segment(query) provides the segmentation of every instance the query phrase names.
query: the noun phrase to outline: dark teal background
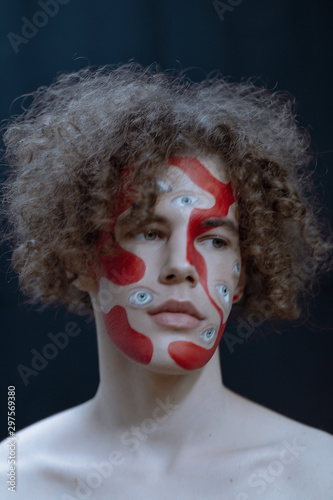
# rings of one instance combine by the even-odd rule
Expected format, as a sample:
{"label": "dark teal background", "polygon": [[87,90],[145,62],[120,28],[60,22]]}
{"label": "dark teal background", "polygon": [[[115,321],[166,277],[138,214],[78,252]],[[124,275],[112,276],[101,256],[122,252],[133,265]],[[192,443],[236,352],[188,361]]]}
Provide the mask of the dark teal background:
{"label": "dark teal background", "polygon": [[[318,153],[316,176],[319,196],[332,213],[333,206],[332,127],[333,101],[332,96],[333,6],[330,0],[243,0],[221,20],[211,0],[123,0],[113,1],[63,0],[54,17],[35,14],[43,10],[37,1],[2,0],[0,22],[0,113],[2,120],[20,111],[20,103],[15,98],[40,86],[50,84],[57,74],[78,69],[87,65],[127,62],[132,59],[146,66],[157,61],[163,70],[171,68],[188,69],[187,73],[194,80],[202,79],[208,72],[218,69],[222,74],[236,78],[257,76],[271,89],[287,90],[296,96],[301,124],[310,129],[313,139],[313,147]],[[6,415],[6,393],[8,384],[17,387],[17,424],[19,428],[92,397],[98,384],[96,345],[93,324],[87,315],[78,318],[71,316],[64,309],[41,311],[24,304],[24,297],[18,292],[17,277],[9,271],[9,251],[4,245],[1,260],[0,286],[1,342],[1,414]],[[266,322],[250,335],[250,342],[237,343],[232,350],[223,339],[221,345],[224,381],[230,388],[262,404],[299,421],[333,433],[333,363],[333,290],[332,279],[328,276],[322,282],[320,295],[308,304],[308,319],[291,324],[272,325]],[[26,386],[16,369],[19,364],[30,366],[33,348],[39,353],[50,340],[49,334],[63,332],[69,321],[75,321],[81,331],[35,376],[30,376]],[[18,45],[16,54],[8,36],[10,32],[20,36],[25,22],[22,17],[46,25],[30,33],[30,39]],[[237,336],[237,326],[227,325],[227,331]],[[3,426],[1,436],[7,435]]]}

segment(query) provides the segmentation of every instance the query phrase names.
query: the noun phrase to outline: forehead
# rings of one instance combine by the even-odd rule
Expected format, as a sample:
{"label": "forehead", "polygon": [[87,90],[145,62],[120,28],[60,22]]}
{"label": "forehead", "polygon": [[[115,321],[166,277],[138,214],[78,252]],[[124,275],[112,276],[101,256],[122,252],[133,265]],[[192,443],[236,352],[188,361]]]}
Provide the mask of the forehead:
{"label": "forehead", "polygon": [[[158,179],[159,194],[156,206],[160,205],[168,199],[175,202],[178,199],[179,209],[183,205],[197,206],[203,208],[210,208],[214,206],[218,211],[222,211],[224,216],[228,215],[228,210],[231,206],[236,210],[236,200],[233,188],[227,177],[226,170],[221,160],[209,158],[181,157],[174,157],[169,159],[169,166],[163,176]],[[179,200],[181,196],[181,203]]]}
{"label": "forehead", "polygon": [[[202,156],[193,157],[187,156],[171,157],[168,163],[162,171],[160,170],[157,177],[157,184],[158,192],[156,202],[152,212],[160,212],[160,208],[167,215],[165,209],[168,213],[174,204],[177,209],[181,205],[188,204],[190,209],[195,206],[203,208],[212,208],[216,203],[220,205],[223,199],[226,206],[232,205],[231,215],[236,209],[232,186],[227,177],[226,170],[223,163],[219,158]],[[128,205],[127,210],[122,211],[119,216],[117,224],[126,224],[130,215],[131,209]],[[189,203],[181,203],[178,198],[181,196],[190,196],[193,195],[194,206],[190,200]],[[167,202],[169,206],[164,206]]]}
{"label": "forehead", "polygon": [[169,163],[166,167],[165,171],[159,178],[159,183],[160,191],[163,192],[165,187],[169,186],[169,189],[177,190],[177,189],[181,190],[189,187],[194,186],[208,192],[211,191],[210,186],[215,179],[225,184],[229,182],[227,178],[225,167],[221,159],[209,157],[191,157],[187,156],[185,157],[170,158]]}

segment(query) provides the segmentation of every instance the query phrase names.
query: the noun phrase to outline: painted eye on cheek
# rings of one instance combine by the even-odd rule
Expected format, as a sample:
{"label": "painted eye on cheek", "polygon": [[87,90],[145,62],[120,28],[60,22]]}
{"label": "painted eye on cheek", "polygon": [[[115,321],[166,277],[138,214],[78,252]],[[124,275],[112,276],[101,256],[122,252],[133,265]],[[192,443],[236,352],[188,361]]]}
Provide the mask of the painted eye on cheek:
{"label": "painted eye on cheek", "polygon": [[152,301],[153,299],[153,295],[145,290],[140,290],[132,293],[128,298],[129,303],[135,306],[142,306],[146,305]]}
{"label": "painted eye on cheek", "polygon": [[215,341],[217,330],[213,328],[210,328],[206,330],[200,335],[200,337],[205,343],[211,344],[214,339]]}
{"label": "painted eye on cheek", "polygon": [[218,285],[217,284],[216,289],[220,296],[227,306],[229,305],[230,301],[230,295],[228,287],[225,285]]}

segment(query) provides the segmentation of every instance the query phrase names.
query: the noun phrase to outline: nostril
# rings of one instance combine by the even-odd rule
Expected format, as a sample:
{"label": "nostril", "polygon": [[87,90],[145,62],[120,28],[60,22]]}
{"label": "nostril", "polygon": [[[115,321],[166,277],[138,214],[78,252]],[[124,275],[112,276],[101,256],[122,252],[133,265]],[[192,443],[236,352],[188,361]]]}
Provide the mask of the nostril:
{"label": "nostril", "polygon": [[166,276],[166,280],[170,281],[171,280],[175,279],[175,275],[173,274],[169,274],[171,275]]}

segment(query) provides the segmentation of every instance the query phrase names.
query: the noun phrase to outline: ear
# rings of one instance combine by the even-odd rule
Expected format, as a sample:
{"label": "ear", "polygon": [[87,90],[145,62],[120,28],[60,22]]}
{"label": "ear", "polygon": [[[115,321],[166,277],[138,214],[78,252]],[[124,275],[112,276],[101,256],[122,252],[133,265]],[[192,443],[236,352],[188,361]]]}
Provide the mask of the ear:
{"label": "ear", "polygon": [[95,280],[93,276],[89,275],[80,275],[77,279],[72,282],[73,285],[80,290],[84,292],[97,292],[97,285]]}
{"label": "ear", "polygon": [[246,267],[244,263],[242,263],[241,272],[240,274],[238,283],[234,293],[233,302],[233,304],[239,302],[241,299],[243,295],[245,287],[246,281]]}

